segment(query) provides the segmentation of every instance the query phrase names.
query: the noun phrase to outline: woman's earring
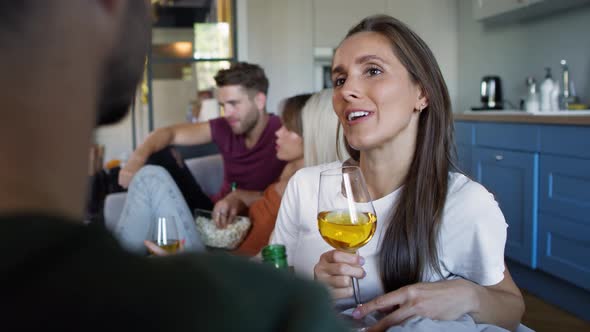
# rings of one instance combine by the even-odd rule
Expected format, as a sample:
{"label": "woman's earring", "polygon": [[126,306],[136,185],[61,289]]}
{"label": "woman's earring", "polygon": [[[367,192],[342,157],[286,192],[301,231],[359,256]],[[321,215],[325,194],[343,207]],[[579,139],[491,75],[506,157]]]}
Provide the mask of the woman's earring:
{"label": "woman's earring", "polygon": [[423,103],[420,108],[420,112],[424,110],[426,107],[425,103],[424,105]]}

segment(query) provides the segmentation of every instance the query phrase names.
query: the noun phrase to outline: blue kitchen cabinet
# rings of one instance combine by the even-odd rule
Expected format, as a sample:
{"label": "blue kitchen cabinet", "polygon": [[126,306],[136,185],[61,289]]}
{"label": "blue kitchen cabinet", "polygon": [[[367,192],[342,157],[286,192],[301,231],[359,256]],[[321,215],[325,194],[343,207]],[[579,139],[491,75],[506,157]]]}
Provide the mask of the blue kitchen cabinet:
{"label": "blue kitchen cabinet", "polygon": [[507,230],[506,262],[517,285],[541,298],[586,320],[590,320],[590,126],[495,122],[485,121],[456,121],[455,126],[459,165],[472,164],[469,168],[474,179],[481,183],[494,194],[509,226]]}
{"label": "blue kitchen cabinet", "polygon": [[540,161],[540,203],[539,226],[539,249],[538,253],[539,269],[584,288],[590,291],[590,160],[558,156],[542,155]]}
{"label": "blue kitchen cabinet", "polygon": [[495,197],[503,213],[508,225],[505,256],[532,268],[536,268],[537,232],[536,228],[537,206],[537,176],[538,155],[534,153],[510,151],[499,149],[484,148],[476,146],[472,152],[472,170],[474,178],[488,189]]}

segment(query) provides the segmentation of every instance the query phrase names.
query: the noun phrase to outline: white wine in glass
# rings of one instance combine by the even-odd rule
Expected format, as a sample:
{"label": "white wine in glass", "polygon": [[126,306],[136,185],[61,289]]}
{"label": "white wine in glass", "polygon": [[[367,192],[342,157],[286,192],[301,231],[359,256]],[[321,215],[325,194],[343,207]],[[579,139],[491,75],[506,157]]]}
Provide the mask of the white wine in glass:
{"label": "white wine in glass", "polygon": [[[353,166],[345,166],[328,170],[320,172],[320,179],[318,197],[318,226],[320,234],[327,243],[337,250],[354,253],[370,241],[375,232],[377,224],[377,217],[360,168]],[[354,297],[357,306],[362,305],[359,286],[357,278],[352,278]],[[359,331],[364,331],[370,322],[356,322]]]}
{"label": "white wine in glass", "polygon": [[376,216],[370,212],[358,212],[351,218],[349,210],[335,210],[331,211],[323,211],[318,214],[318,224],[320,233],[326,242],[338,250],[354,253],[368,242],[374,235],[376,228]]}

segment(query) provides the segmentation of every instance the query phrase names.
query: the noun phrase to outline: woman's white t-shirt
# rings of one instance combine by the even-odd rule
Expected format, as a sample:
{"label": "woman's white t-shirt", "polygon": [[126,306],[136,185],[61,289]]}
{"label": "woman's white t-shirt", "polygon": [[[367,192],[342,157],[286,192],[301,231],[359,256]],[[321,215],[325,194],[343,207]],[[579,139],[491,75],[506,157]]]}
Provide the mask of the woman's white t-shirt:
{"label": "woman's white t-shirt", "polygon": [[[459,173],[449,173],[448,192],[442,218],[438,243],[440,266],[444,279],[464,278],[485,286],[494,285],[503,280],[504,264],[504,250],[506,239],[506,223],[503,215],[493,196],[482,186]],[[320,172],[328,169],[341,167],[341,161],[300,169],[290,180],[284,194],[273,234],[269,242],[284,244],[287,249],[288,260],[298,274],[308,278],[313,278],[313,270],[322,253],[333,250],[323,239],[319,233],[317,223],[318,192]],[[361,300],[365,302],[384,293],[380,277],[378,262],[378,252],[393,211],[393,207],[400,191],[399,189],[373,202],[377,217],[377,228],[373,239],[358,251],[365,259],[366,277],[360,280]],[[425,281],[437,281],[442,279],[437,275],[427,273]],[[352,298],[340,302],[339,306],[353,305]]]}

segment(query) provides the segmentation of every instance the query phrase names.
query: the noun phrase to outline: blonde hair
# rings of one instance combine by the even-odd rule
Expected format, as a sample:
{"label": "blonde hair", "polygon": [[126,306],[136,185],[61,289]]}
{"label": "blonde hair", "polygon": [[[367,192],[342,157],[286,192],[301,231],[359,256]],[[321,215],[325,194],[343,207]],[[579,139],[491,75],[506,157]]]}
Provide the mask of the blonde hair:
{"label": "blonde hair", "polygon": [[[332,105],[332,89],[325,89],[314,94],[306,103],[301,113],[304,149],[304,159],[305,167],[318,165],[335,161],[340,160],[336,151],[346,151],[342,131],[337,130],[339,122]],[[346,152],[345,155],[341,156],[344,160],[350,158]]]}

